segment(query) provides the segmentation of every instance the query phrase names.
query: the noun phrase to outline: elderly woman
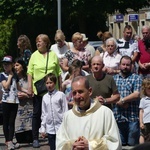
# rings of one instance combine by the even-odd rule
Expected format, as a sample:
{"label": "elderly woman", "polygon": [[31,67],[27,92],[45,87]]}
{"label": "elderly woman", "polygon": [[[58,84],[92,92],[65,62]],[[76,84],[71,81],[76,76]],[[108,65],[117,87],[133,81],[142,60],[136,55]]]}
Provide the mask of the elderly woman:
{"label": "elderly woman", "polygon": [[103,71],[107,73],[108,74],[112,74],[110,75],[116,74],[120,72],[119,67],[119,63],[122,56],[117,52],[117,43],[115,39],[116,38],[110,38],[106,40],[106,51],[100,54],[100,55],[103,59],[104,67],[103,66]]}
{"label": "elderly woman", "polygon": [[[60,85],[61,85],[61,69],[59,65],[58,57],[57,56],[53,51],[49,51],[50,43],[49,37],[45,34],[41,34],[37,36],[36,40],[37,50],[32,54],[29,62],[28,69],[27,74],[28,72],[28,93],[30,96],[34,95],[33,98],[33,118],[32,122],[33,140],[33,147],[36,148],[40,146],[39,143],[38,139],[39,131],[41,120],[40,121],[41,113],[41,106],[42,98],[43,94],[38,94],[36,89],[34,85],[35,82],[43,78],[46,74],[45,73],[47,67],[47,74],[50,73],[54,73],[58,79],[57,89],[59,84]],[[60,86],[58,87],[60,88]]]}
{"label": "elderly woman", "polygon": [[81,33],[77,32],[72,35],[72,40],[74,47],[66,52],[65,54],[65,58],[63,62],[63,66],[66,70],[66,71],[68,70],[68,66],[72,64],[73,60],[78,59],[81,61],[82,61],[83,65],[82,69],[86,71],[90,70],[89,69],[89,67],[88,62],[91,57],[91,56],[90,52],[84,49],[83,40],[83,35],[82,37]]}
{"label": "elderly woman", "polygon": [[98,47],[95,52],[95,55],[100,55],[100,53],[102,53],[106,51],[106,41],[107,39],[112,37],[112,34],[108,31],[107,31],[103,33],[100,31],[97,33],[97,37],[104,43]]}

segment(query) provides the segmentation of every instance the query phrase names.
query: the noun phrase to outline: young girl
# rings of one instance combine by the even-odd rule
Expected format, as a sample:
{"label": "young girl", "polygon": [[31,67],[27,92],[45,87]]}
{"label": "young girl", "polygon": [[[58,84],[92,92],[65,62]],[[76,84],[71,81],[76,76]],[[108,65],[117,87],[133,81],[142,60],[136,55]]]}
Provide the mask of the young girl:
{"label": "young girl", "polygon": [[17,82],[19,81],[16,75],[14,74],[13,69],[13,64],[12,57],[10,56],[5,56],[2,61],[3,65],[4,71],[5,72],[1,73],[1,79],[3,95],[2,96],[2,102],[3,120],[3,130],[6,142],[7,147],[8,145],[8,150],[12,150],[14,149],[14,145],[12,141],[13,139],[14,134],[15,120],[17,112],[19,100],[18,99],[18,92],[17,88],[19,88],[21,90],[19,87],[19,85]]}
{"label": "young girl", "polygon": [[52,73],[48,73],[50,74],[46,75],[45,80],[46,85],[48,92],[43,96],[42,103],[42,113],[41,118],[42,122],[41,123],[41,127],[39,130],[39,131],[44,139],[46,135],[46,133],[48,134],[48,138],[50,147],[51,150],[55,150],[56,133],[58,129],[61,124],[63,117],[64,114],[68,109],[66,97],[64,93],[60,91],[56,90],[56,84],[57,80],[56,76]]}
{"label": "young girl", "polygon": [[141,143],[139,144],[146,142],[150,142],[150,78],[145,78],[147,79],[144,79],[142,84],[142,88],[141,92],[143,97],[140,102],[139,109],[140,107],[140,115],[139,113],[140,117],[139,115],[140,123],[141,133],[139,142]]}
{"label": "young girl", "polygon": [[71,109],[73,106],[73,100],[72,96],[71,83],[74,77],[78,76],[79,74],[80,76],[80,71],[81,71],[80,67],[77,67],[73,65],[70,65],[68,70],[70,77],[69,75],[69,79],[65,80],[62,84],[62,91],[65,93],[68,104],[68,108]]}

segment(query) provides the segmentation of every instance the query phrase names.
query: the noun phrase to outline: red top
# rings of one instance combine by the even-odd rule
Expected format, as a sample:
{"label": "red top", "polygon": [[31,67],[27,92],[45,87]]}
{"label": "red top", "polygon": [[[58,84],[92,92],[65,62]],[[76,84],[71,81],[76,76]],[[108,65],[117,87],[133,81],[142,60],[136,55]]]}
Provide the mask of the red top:
{"label": "red top", "polygon": [[[139,40],[138,44],[140,53],[139,54],[139,59],[141,63],[141,64],[146,63],[150,63],[150,52],[147,51],[144,43],[143,40]],[[139,66],[139,74],[150,74],[150,68],[149,68],[145,70],[142,70]]]}

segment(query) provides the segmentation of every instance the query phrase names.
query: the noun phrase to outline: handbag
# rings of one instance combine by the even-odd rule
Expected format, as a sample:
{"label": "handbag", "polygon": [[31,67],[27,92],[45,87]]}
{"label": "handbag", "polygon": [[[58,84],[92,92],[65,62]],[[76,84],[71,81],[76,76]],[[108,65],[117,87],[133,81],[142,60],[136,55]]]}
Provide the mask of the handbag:
{"label": "handbag", "polygon": [[15,137],[18,143],[32,143],[33,141],[33,139],[32,130],[27,130],[27,131],[16,133],[15,132]]}
{"label": "handbag", "polygon": [[[39,95],[43,94],[47,92],[47,89],[45,83],[45,77],[43,77],[43,78],[39,80],[34,83],[35,86],[37,91],[37,95]],[[45,71],[45,76],[47,73],[48,61],[49,57],[49,53],[48,51],[47,58],[47,59]]]}

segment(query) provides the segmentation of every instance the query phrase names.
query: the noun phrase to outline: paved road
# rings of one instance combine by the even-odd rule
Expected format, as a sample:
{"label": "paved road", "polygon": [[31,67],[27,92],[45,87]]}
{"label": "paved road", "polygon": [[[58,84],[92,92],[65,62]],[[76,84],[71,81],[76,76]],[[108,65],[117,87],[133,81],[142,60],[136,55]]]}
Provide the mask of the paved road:
{"label": "paved road", "polygon": [[[21,144],[19,149],[18,147],[18,150],[50,150],[48,143],[48,140],[46,139],[40,139],[40,146],[41,144],[40,148],[34,148],[33,149],[32,144]],[[7,147],[5,145],[5,141],[2,129],[2,125],[0,125],[0,150],[7,150]],[[14,142],[16,142],[15,138],[14,137]]]}
{"label": "paved road", "polygon": [[[32,144],[21,144],[19,149],[18,147],[18,150],[50,150],[48,143],[48,140],[46,139],[40,139],[40,146],[41,144],[40,148],[34,148],[33,149]],[[2,129],[2,125],[0,125],[0,150],[7,150],[7,147],[5,145],[5,141]],[[134,147],[125,146],[121,149],[124,150],[130,150]],[[14,142],[16,142],[15,138],[14,137]]]}

